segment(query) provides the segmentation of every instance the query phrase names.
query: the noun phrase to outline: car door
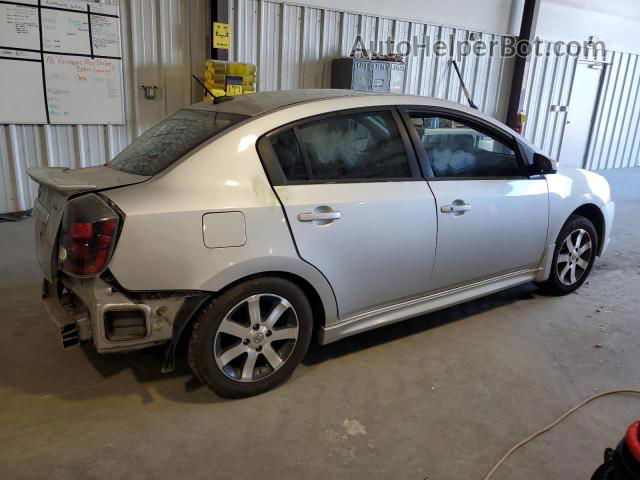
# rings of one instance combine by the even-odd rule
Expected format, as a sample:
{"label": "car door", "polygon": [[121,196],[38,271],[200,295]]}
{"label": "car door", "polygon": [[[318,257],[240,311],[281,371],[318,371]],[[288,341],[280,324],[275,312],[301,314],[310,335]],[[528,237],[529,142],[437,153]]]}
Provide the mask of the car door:
{"label": "car door", "polygon": [[518,145],[513,137],[479,119],[445,110],[427,111],[409,111],[403,113],[425,168],[430,173],[429,184],[436,200],[438,221],[437,250],[431,285],[434,289],[447,288],[537,266],[543,256],[548,225],[548,187],[544,176],[529,176]]}
{"label": "car door", "polygon": [[435,200],[421,173],[407,133],[395,108],[349,110],[313,118],[272,131],[259,142],[259,151],[275,190],[282,204],[300,256],[323,273],[333,288],[341,320],[369,310],[422,294],[430,289],[429,282],[435,256],[436,228]]}

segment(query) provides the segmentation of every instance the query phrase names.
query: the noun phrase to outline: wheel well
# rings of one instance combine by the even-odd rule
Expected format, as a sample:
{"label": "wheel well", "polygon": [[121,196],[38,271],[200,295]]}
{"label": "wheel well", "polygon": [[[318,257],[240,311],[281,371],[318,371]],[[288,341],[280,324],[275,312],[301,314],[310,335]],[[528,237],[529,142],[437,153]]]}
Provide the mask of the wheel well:
{"label": "wheel well", "polygon": [[[303,278],[297,275],[286,272],[274,271],[271,272],[263,272],[247,276],[239,279],[227,285],[222,289],[211,294],[207,303],[213,300],[231,288],[237,285],[256,278],[273,277],[283,278],[300,287],[310,303],[313,315],[314,331],[325,325],[325,310],[321,298],[313,286]],[[191,324],[193,319],[199,311],[195,311],[188,323]]]}
{"label": "wheel well", "polygon": [[[263,272],[238,279],[217,292],[210,294],[206,302],[193,312],[182,329],[177,333],[178,337],[173,339],[169,344],[167,348],[167,358],[174,355],[176,351],[181,351],[185,350],[189,340],[193,326],[193,320],[204,306],[229,289],[243,282],[257,278],[266,277],[279,277],[290,281],[298,286],[306,296],[310,303],[313,315],[314,337],[325,322],[325,311],[320,297],[313,286],[303,278],[291,273],[285,272],[274,271],[272,272]],[[166,371],[171,371],[172,366]]]}
{"label": "wheel well", "polygon": [[579,215],[584,217],[591,221],[595,226],[598,237],[598,256],[602,250],[604,235],[605,237],[605,220],[600,208],[593,204],[584,204],[575,210],[571,215]]}

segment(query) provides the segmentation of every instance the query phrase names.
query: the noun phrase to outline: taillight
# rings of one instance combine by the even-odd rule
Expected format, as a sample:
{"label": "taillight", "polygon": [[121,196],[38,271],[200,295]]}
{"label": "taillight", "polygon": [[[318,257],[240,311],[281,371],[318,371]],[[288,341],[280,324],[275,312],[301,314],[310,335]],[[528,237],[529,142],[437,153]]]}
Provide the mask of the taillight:
{"label": "taillight", "polygon": [[97,195],[90,194],[69,201],[64,215],[60,242],[59,259],[60,266],[63,271],[74,276],[87,277],[99,275],[106,269],[114,246],[120,220],[118,215]]}

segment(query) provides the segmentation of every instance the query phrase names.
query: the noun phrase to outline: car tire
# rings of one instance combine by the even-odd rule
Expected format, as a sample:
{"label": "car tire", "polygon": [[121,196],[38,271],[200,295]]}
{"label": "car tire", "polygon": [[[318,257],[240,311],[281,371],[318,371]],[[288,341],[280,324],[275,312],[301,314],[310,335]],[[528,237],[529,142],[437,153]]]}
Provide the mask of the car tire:
{"label": "car tire", "polygon": [[267,391],[282,383],[291,375],[306,353],[312,336],[313,321],[311,306],[303,291],[290,281],[277,277],[259,277],[234,286],[210,302],[198,315],[194,322],[188,349],[188,362],[193,372],[202,382],[219,395],[226,398],[239,398],[253,396]]}
{"label": "car tire", "polygon": [[566,295],[576,290],[586,281],[592,269],[599,243],[596,229],[590,220],[582,216],[572,215],[567,221],[557,237],[549,279],[538,284],[541,290],[552,295]]}

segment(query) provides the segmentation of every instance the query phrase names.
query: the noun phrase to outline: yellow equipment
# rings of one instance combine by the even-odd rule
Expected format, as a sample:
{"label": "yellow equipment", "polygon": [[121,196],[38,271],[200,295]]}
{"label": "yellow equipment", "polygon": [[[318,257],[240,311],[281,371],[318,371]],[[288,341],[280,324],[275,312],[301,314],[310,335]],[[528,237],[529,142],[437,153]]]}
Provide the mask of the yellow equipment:
{"label": "yellow equipment", "polygon": [[[206,61],[206,68],[204,76],[206,88],[215,96],[236,95],[256,92],[256,66],[253,64],[215,60],[210,59]],[[207,94],[205,100],[212,100],[211,96]]]}

